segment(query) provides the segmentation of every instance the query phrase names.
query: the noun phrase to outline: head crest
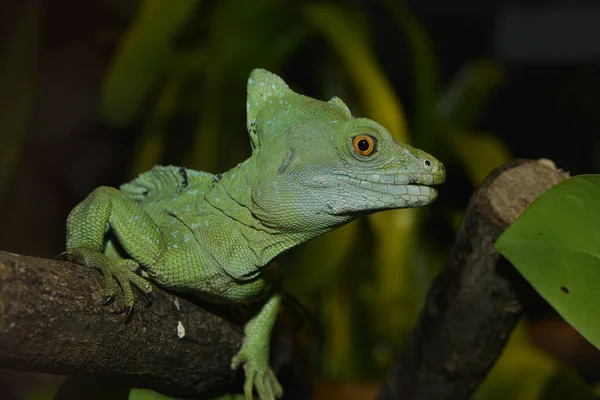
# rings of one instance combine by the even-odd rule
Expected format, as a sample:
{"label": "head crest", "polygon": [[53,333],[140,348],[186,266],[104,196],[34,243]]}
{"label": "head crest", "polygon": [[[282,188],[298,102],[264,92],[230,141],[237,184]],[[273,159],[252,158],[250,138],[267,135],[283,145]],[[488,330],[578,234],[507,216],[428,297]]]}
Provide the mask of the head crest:
{"label": "head crest", "polygon": [[339,97],[335,96],[328,101],[328,103],[343,112],[346,117],[351,118],[352,116],[351,112],[348,107]]}
{"label": "head crest", "polygon": [[285,82],[278,76],[270,72],[263,69],[254,69],[251,73],[247,85],[247,128],[250,136],[253,149],[258,147],[259,143],[256,130],[256,124],[257,116],[266,105],[271,104],[291,91]]}

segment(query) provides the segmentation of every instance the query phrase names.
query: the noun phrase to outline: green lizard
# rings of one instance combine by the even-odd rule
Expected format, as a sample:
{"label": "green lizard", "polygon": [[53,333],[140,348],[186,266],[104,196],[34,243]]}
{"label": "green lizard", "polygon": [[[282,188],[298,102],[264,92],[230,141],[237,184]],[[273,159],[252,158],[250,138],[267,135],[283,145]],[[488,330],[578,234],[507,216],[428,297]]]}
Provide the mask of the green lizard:
{"label": "green lizard", "polygon": [[441,163],[425,152],[397,142],[384,127],[367,118],[353,118],[347,106],[337,96],[325,102],[294,93],[279,76],[257,68],[249,76],[247,90],[247,125],[252,147],[252,156],[226,173],[216,175],[172,166],[158,166],[119,188],[99,187],[71,211],[67,221],[67,254],[79,263],[99,269],[103,273],[106,300],[113,299],[120,285],[129,311],[135,302],[131,283],[145,293],[151,293],[151,281],[167,289],[190,293],[211,302],[230,303],[266,298],[261,310],[246,324],[243,345],[230,364],[234,370],[243,365],[246,376],[244,390],[246,398],[250,400],[254,388],[262,400],[271,400],[282,396],[283,391],[269,365],[269,339],[280,302],[275,286],[278,274],[266,273],[266,265],[280,253],[349,222],[362,215],[382,210],[422,206],[435,200],[438,192],[429,186],[444,182],[445,170]]}

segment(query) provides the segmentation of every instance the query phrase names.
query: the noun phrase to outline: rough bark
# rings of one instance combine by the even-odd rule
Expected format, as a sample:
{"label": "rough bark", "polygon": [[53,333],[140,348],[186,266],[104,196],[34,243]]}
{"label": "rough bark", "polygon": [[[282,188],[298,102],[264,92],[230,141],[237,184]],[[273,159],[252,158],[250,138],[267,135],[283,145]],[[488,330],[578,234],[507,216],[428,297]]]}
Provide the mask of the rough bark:
{"label": "rough bark", "polygon": [[93,374],[110,378],[112,383],[125,382],[129,385],[154,389],[174,396],[203,398],[223,394],[239,386],[242,370],[237,374],[229,369],[231,358],[239,348],[242,337],[242,328],[183,298],[155,289],[152,305],[139,301],[127,323],[118,300],[112,306],[101,306],[102,297],[101,276],[96,270],[79,266],[69,262],[36,258],[0,252],[0,368],[63,374]]}
{"label": "rough bark", "polygon": [[547,160],[518,160],[500,167],[489,176],[471,199],[448,261],[427,295],[426,303],[404,352],[390,371],[378,399],[429,400],[466,399],[483,380],[499,356],[522,313],[524,301],[530,296],[534,296],[533,289],[525,282],[511,265],[495,251],[494,243],[503,231],[542,193],[568,176]]}

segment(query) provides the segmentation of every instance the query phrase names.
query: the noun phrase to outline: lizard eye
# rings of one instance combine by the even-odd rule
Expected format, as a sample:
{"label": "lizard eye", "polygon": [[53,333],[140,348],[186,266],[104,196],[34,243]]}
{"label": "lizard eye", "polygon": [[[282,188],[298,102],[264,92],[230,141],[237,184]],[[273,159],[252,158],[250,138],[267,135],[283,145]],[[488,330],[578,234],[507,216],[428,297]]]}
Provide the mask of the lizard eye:
{"label": "lizard eye", "polygon": [[362,134],[354,137],[352,142],[354,151],[359,155],[364,156],[369,156],[374,152],[375,148],[375,140],[371,135]]}

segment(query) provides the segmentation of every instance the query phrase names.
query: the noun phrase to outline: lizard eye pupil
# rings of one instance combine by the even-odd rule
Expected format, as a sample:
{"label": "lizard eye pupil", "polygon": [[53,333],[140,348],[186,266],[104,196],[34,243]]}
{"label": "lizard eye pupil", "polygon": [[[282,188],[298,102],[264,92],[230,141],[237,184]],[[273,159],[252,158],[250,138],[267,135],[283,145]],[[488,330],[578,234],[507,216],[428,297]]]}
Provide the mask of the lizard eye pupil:
{"label": "lizard eye pupil", "polygon": [[355,153],[361,156],[368,156],[372,154],[375,150],[375,139],[371,136],[366,134],[362,134],[357,136],[353,138],[352,143]]}

